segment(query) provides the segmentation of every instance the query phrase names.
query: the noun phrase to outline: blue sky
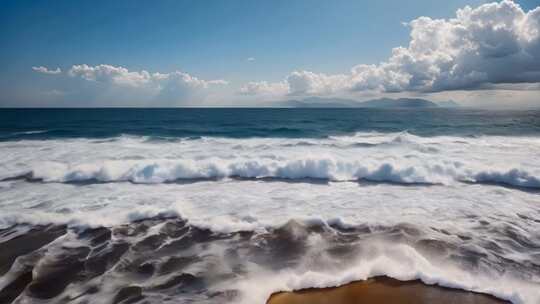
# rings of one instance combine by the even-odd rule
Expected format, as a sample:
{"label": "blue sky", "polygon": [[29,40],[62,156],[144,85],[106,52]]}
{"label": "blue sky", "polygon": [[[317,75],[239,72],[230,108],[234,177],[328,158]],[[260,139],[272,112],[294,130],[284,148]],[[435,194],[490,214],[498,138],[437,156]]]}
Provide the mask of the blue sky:
{"label": "blue sky", "polygon": [[[357,64],[377,64],[388,60],[394,47],[407,46],[410,41],[411,26],[402,25],[423,15],[434,19],[455,17],[457,10],[468,5],[474,8],[482,5],[486,1],[406,1],[355,1],[351,0],[331,1],[307,0],[267,1],[19,1],[1,1],[0,54],[0,105],[8,106],[45,105],[72,106],[115,105],[113,88],[107,97],[97,97],[92,91],[101,88],[92,88],[78,77],[66,74],[72,66],[84,64],[93,67],[104,64],[129,70],[165,74],[180,71],[201,80],[223,80],[228,83],[219,89],[208,89],[214,93],[188,95],[195,99],[260,100],[270,97],[253,94],[237,94],[246,83],[255,82],[280,83],[294,71],[307,71],[329,75],[347,74]],[[364,95],[356,95],[347,90],[332,90],[330,96],[340,95],[362,99]],[[538,1],[519,1],[524,13],[540,5]],[[62,73],[41,73],[31,67],[60,68]],[[366,96],[394,93],[387,89],[370,89]],[[403,94],[426,94],[426,90],[409,89],[399,90]],[[305,90],[304,95],[325,95],[315,90]],[[150,96],[147,101],[139,100],[132,105],[152,103]],[[276,93],[269,98],[286,98]],[[291,96],[292,90],[288,89],[284,96]],[[198,87],[214,87],[204,83]],[[128,100],[120,105],[131,105]],[[130,99],[130,95],[117,97]],[[528,79],[527,84],[536,82]]]}

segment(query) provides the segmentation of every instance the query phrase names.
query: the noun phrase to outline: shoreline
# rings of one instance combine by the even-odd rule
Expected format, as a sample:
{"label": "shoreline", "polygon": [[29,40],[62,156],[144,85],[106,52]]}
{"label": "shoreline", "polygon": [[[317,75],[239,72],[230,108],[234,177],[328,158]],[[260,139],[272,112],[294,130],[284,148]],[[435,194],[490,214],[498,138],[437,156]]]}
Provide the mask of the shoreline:
{"label": "shoreline", "polygon": [[278,292],[271,295],[265,304],[346,304],[369,303],[392,304],[426,304],[430,303],[447,304],[494,304],[511,303],[491,295],[433,285],[429,285],[425,284],[419,280],[405,281],[401,281],[385,276],[379,276],[361,281],[356,281],[336,287],[320,288],[310,288],[287,292]]}
{"label": "shoreline", "polygon": [[[328,288],[308,288],[318,283],[297,284],[298,291],[270,293],[283,287],[288,278],[280,276],[279,272],[268,273],[253,282],[239,286],[225,280],[245,275],[245,259],[250,259],[268,267],[295,269],[299,259],[306,256],[307,244],[310,237],[322,238],[329,247],[324,253],[336,259],[348,260],[341,266],[356,273],[350,259],[359,248],[360,236],[367,242],[371,242],[367,236],[371,233],[362,226],[353,228],[332,227],[321,224],[305,225],[294,221],[261,234],[251,231],[222,233],[198,227],[179,217],[151,217],[109,227],[84,228],[50,224],[45,225],[19,224],[0,230],[0,303],[9,303],[17,299],[56,300],[62,303],[75,297],[90,298],[98,296],[111,299],[124,298],[145,299],[151,303],[163,303],[164,299],[191,300],[203,298],[211,303],[323,304],[392,303],[490,304],[511,303],[486,293],[491,292],[515,303],[537,303],[528,294],[535,291],[525,288],[522,298],[512,298],[507,287],[496,278],[484,282],[486,294],[427,284],[418,279],[403,282],[383,275]],[[395,240],[418,232],[411,226],[389,227],[386,233]],[[407,263],[406,251],[383,266],[393,269]],[[227,263],[217,275],[226,281],[216,280],[215,261]],[[339,273],[326,273],[327,282],[343,283],[351,280],[333,280]],[[229,254],[223,259],[213,253],[215,248],[224,248]],[[262,292],[258,285],[267,280],[273,283]],[[95,284],[97,277],[107,283]],[[366,273],[355,278],[370,277]],[[388,243],[380,248],[390,249]],[[402,271],[411,271],[407,266]]]}

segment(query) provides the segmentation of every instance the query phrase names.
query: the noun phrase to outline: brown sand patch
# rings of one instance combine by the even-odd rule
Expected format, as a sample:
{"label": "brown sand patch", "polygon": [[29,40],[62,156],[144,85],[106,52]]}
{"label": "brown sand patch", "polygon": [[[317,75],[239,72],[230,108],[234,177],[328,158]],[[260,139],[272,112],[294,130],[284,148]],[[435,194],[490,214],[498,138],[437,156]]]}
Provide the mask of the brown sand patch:
{"label": "brown sand patch", "polygon": [[460,290],[427,285],[418,280],[404,282],[386,277],[377,277],[364,281],[360,281],[333,288],[309,289],[291,292],[282,292],[273,294],[267,302],[267,304],[358,304],[362,303],[393,304],[425,304],[429,303],[444,304],[495,304],[508,303],[491,296],[470,292]]}

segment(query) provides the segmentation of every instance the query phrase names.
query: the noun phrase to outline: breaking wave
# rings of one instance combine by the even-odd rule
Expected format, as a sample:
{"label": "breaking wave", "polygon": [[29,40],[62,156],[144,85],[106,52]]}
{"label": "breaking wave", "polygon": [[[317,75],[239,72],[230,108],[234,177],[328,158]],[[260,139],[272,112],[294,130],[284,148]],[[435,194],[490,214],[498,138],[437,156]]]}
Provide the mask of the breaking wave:
{"label": "breaking wave", "polygon": [[358,133],[353,136],[330,137],[325,139],[299,139],[263,138],[242,139],[201,137],[154,142],[145,137],[125,136],[103,140],[73,139],[60,140],[0,142],[3,172],[0,179],[26,178],[48,182],[111,182],[160,183],[199,179],[206,180],[228,178],[275,179],[319,179],[331,181],[364,181],[406,184],[451,184],[457,182],[499,184],[527,188],[540,188],[540,139],[524,137],[421,137],[402,132],[393,134],[373,133]]}
{"label": "breaking wave", "polygon": [[505,168],[485,167],[471,168],[460,162],[413,163],[408,165],[406,161],[385,162],[336,160],[332,158],[313,158],[289,160],[257,159],[224,159],[213,158],[206,160],[136,160],[106,161],[98,163],[68,164],[57,162],[46,162],[21,175],[26,178],[48,182],[107,182],[162,183],[186,180],[210,180],[218,178],[289,179],[319,179],[333,181],[365,181],[407,184],[449,184],[453,182],[482,183],[491,183],[530,188],[540,188],[540,175],[536,172],[529,172],[521,168]]}

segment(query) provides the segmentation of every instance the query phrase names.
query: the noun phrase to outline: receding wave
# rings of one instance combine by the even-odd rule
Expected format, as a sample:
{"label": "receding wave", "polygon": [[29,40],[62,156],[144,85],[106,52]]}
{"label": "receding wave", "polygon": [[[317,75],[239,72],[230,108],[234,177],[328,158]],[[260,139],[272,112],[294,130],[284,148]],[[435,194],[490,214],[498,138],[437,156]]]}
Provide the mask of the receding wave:
{"label": "receding wave", "polygon": [[[31,226],[22,223],[0,231],[0,246],[7,250],[7,259],[1,260],[0,269],[4,275],[0,281],[0,291],[9,287],[10,293],[1,294],[5,300],[24,299],[54,300],[59,303],[66,303],[74,299],[93,302],[132,302],[142,300],[151,303],[176,303],[181,301],[204,303],[264,303],[273,292],[311,287],[328,287],[382,275],[405,281],[419,279],[426,283],[490,294],[517,303],[533,303],[538,300],[537,284],[523,281],[518,274],[524,275],[537,271],[529,268],[526,263],[515,265],[515,274],[499,274],[489,270],[500,267],[500,261],[477,250],[457,246],[453,242],[428,238],[418,227],[407,225],[385,227],[351,226],[344,227],[337,223],[304,222],[290,221],[284,225],[261,232],[245,231],[225,234],[194,226],[180,217],[169,216],[140,219],[127,224],[108,227],[84,228],[69,228],[63,225]],[[475,267],[475,273],[467,272],[466,267]],[[20,246],[23,241],[29,245]]]}

